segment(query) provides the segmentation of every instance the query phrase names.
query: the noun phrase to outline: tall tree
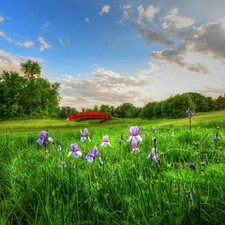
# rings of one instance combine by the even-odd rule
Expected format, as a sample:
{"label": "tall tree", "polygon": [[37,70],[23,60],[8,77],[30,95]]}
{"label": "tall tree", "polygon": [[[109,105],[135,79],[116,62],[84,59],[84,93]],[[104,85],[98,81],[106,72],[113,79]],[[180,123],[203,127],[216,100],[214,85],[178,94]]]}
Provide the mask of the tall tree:
{"label": "tall tree", "polygon": [[11,72],[3,71],[0,75],[0,115],[1,117],[10,118],[18,116],[18,113],[22,111],[22,107],[21,102],[22,104],[23,89],[26,85],[26,79],[22,77],[16,72]]}
{"label": "tall tree", "polygon": [[21,65],[21,72],[23,72],[25,76],[25,77],[29,78],[40,77],[41,73],[41,68],[39,64],[37,63],[39,62],[35,62],[29,59],[24,63],[19,64]]}

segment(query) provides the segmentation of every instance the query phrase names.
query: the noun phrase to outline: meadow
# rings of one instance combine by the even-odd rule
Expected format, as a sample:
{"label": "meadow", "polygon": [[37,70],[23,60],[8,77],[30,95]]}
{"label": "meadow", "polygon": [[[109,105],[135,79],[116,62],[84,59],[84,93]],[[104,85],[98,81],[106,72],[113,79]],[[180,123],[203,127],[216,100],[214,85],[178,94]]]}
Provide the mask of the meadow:
{"label": "meadow", "polygon": [[[113,224],[122,225],[129,224],[140,225],[151,224],[155,225],[198,224],[225,224],[225,163],[225,114],[223,110],[217,112],[199,113],[192,117],[192,124],[190,128],[188,118],[168,120],[116,119],[108,121],[94,120],[76,121],[69,121],[57,119],[25,120],[14,120],[0,121],[0,225],[50,225]],[[131,126],[138,126],[143,140],[139,147],[140,153],[131,153],[132,147],[128,140]],[[55,144],[49,143],[46,148],[37,144],[40,132],[47,129]],[[67,157],[73,143],[77,143],[83,155],[77,158],[72,155]],[[97,156],[91,164],[85,156],[96,146],[103,162]],[[154,145],[153,137],[157,139],[156,143],[158,162],[148,157]],[[82,143],[80,129],[88,128],[90,141],[86,140]],[[103,138],[107,134],[111,145],[101,146]],[[122,135],[123,143],[118,142]],[[218,136],[219,140],[214,140],[214,136]],[[158,132],[152,131],[153,126]],[[60,144],[61,150],[57,149]]]}

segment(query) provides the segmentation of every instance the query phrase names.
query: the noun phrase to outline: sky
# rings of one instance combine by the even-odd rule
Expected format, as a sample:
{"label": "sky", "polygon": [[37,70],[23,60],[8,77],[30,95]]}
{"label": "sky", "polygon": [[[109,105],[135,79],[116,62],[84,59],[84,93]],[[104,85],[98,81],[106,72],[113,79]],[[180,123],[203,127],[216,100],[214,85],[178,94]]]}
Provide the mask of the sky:
{"label": "sky", "polygon": [[42,69],[41,77],[51,82],[61,82],[59,93],[61,97],[60,106],[69,106],[81,111],[81,108],[92,108],[96,105],[100,106],[104,104],[116,107],[124,103],[131,103],[137,107],[142,107],[149,102],[164,100],[171,96],[188,92],[197,92],[203,95],[216,98],[220,95],[224,95],[225,87],[225,0],[101,0],[2,0],[0,4],[0,74],[3,70],[10,71],[15,71],[22,75],[19,65],[29,59],[39,63]]}

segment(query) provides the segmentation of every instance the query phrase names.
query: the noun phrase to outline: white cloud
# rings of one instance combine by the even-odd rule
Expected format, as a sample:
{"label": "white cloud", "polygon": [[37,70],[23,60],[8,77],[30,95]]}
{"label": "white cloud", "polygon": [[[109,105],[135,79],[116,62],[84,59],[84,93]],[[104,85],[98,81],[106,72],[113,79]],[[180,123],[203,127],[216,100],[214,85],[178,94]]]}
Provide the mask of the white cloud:
{"label": "white cloud", "polygon": [[130,17],[128,11],[124,11],[123,14],[123,18],[124,18],[128,20],[130,19]]}
{"label": "white cloud", "polygon": [[[163,100],[167,98],[171,95],[180,94],[187,92],[200,92],[206,96],[210,96],[214,98],[218,97],[219,94],[223,94],[224,90],[225,78],[223,77],[223,73],[221,73],[225,68],[225,66],[217,60],[212,57],[214,56],[204,55],[199,55],[195,53],[189,53],[186,57],[186,62],[194,62],[201,57],[200,63],[208,65],[208,74],[200,74],[194,71],[190,71],[185,67],[180,67],[176,64],[172,64],[168,62],[160,63],[153,61],[149,64],[149,68],[144,71],[139,71],[139,76],[143,79],[149,79],[151,82],[146,86],[142,86],[142,95],[146,96],[150,95],[157,101]],[[212,90],[215,90],[218,89],[214,94]]]}
{"label": "white cloud", "polygon": [[5,40],[13,44],[24,47],[29,48],[34,46],[35,45],[34,42],[30,41],[20,42],[16,41],[10,37],[6,35],[3,31],[0,31],[0,37],[4,38]]}
{"label": "white cloud", "polygon": [[6,37],[5,33],[1,31],[0,32],[0,36],[2,37]]}
{"label": "white cloud", "polygon": [[195,20],[191,18],[179,16],[178,14],[178,10],[179,9],[175,8],[168,12],[166,16],[161,18],[161,23],[163,28],[171,28],[169,27],[182,28],[187,27],[193,25],[195,22]]}
{"label": "white cloud", "polygon": [[0,23],[3,23],[4,19],[5,21],[4,17],[0,16]]}
{"label": "white cloud", "polygon": [[130,8],[131,8],[131,4],[126,4],[126,6],[125,4],[123,8],[126,10]]}
{"label": "white cloud", "polygon": [[152,21],[155,17],[155,15],[159,12],[160,8],[159,7],[155,8],[154,6],[150,5],[147,9],[145,15],[148,21],[151,22],[152,22]]}
{"label": "white cloud", "polygon": [[70,40],[67,36],[64,41],[63,39],[62,41],[62,39],[58,37],[60,44],[66,46],[64,45],[69,45],[70,44]]}
{"label": "white cloud", "polygon": [[[123,12],[122,18],[118,21],[117,20],[117,24],[122,24],[120,25],[124,26],[126,25],[125,21],[127,20],[131,20],[131,16],[129,16],[133,13],[131,9],[131,5],[127,5],[129,4],[125,5],[124,4],[123,9],[125,9]],[[119,9],[122,9],[122,5],[121,8]]]}
{"label": "white cloud", "polygon": [[40,51],[44,51],[46,49],[51,48],[51,46],[45,42],[44,38],[42,37],[38,37],[39,42],[42,44],[40,48]]}
{"label": "white cloud", "polygon": [[8,71],[14,71],[19,73],[20,75],[21,73],[20,68],[20,63],[24,62],[29,59],[33,60],[34,61],[39,63],[44,62],[44,60],[40,58],[28,57],[26,57],[18,55],[12,54],[8,52],[1,50],[0,51],[0,74],[3,70]]}
{"label": "white cloud", "polygon": [[158,43],[168,46],[172,46],[174,43],[174,42],[170,40],[166,33],[162,30],[158,29],[157,30],[153,30],[147,27],[142,21],[138,21],[138,28],[139,32],[143,38],[147,41],[148,45],[152,45]]}
{"label": "white cloud", "polygon": [[34,45],[35,44],[31,41],[26,41],[25,43],[24,41],[24,45],[23,43],[24,47],[30,48],[28,47],[33,47]]}
{"label": "white cloud", "polygon": [[88,17],[85,17],[85,22],[87,23],[91,22],[90,21]]}
{"label": "white cloud", "polygon": [[139,7],[138,5],[138,13],[139,11],[138,21],[140,21],[145,18],[149,21],[147,22],[152,22],[155,17],[155,15],[159,12],[160,8],[159,7],[155,8],[155,7],[151,5],[145,10],[143,6],[144,5],[140,5]]}
{"label": "white cloud", "polygon": [[146,80],[136,77],[124,77],[119,74],[112,71],[106,70],[102,68],[98,68],[91,71],[89,77],[82,80],[77,78],[73,78],[67,75],[63,76],[63,79],[61,83],[61,89],[60,91],[62,99],[61,105],[66,105],[73,106],[79,109],[83,107],[92,107],[96,104],[98,105],[105,104],[117,106],[125,102],[138,102],[143,105],[143,97],[141,93],[138,89],[148,84],[148,80]]}
{"label": "white cloud", "polygon": [[41,29],[46,30],[47,30],[47,28],[50,24],[48,22],[44,22],[44,23],[41,27]]}
{"label": "white cloud", "polygon": [[98,14],[103,15],[104,13],[108,13],[110,9],[110,6],[109,5],[105,5],[102,9],[100,13]]}
{"label": "white cloud", "polygon": [[[188,30],[181,30],[171,29],[171,33],[175,35],[182,41],[181,43],[161,51],[156,51],[151,54],[151,57],[155,60],[171,63],[175,63],[181,67],[187,67],[191,71],[195,71],[199,73],[205,74],[209,72],[207,68],[208,67],[208,63],[201,62],[202,57],[205,55],[210,55],[216,59],[220,59],[220,63],[225,63],[225,18],[213,23],[208,23],[203,25],[198,28],[194,27]],[[196,58],[195,61],[188,62],[187,59],[188,59],[187,55],[191,53],[199,54],[199,58]]]}

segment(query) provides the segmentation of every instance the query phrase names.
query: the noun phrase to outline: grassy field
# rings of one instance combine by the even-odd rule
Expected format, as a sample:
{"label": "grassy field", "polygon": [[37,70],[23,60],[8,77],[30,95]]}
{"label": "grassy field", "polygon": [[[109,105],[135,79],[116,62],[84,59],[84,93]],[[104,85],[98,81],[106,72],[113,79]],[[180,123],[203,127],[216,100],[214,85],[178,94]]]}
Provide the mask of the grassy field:
{"label": "grassy field", "polygon": [[[97,127],[118,125],[125,124],[131,124],[135,121],[136,124],[151,124],[155,126],[176,125],[183,125],[188,124],[188,120],[186,118],[178,119],[157,119],[153,120],[135,119],[114,119],[107,121],[100,120],[96,119],[92,120],[70,121],[63,119],[18,119],[0,120],[0,133],[11,132],[31,131],[43,129],[71,129],[78,128],[78,129],[86,127],[86,126],[91,127]],[[210,122],[211,123],[219,121],[224,122],[225,120],[225,111],[212,111],[214,112],[198,113],[192,118],[192,123],[193,125],[201,123],[206,123]]]}
{"label": "grassy field", "polygon": [[[192,117],[192,125],[190,129],[188,118],[169,120],[120,119],[107,121],[95,120],[87,120],[78,122],[52,119],[32,120],[14,120],[0,121],[0,225],[61,225],[112,224],[123,225],[168,224],[172,225],[181,224],[225,224],[225,181],[225,114],[223,110],[218,112],[200,113]],[[139,153],[132,153],[131,143],[127,141],[129,137],[129,128],[137,125],[143,138],[142,144],[138,144]],[[49,143],[47,147],[36,144],[41,131],[49,129],[49,136],[54,139],[55,144]],[[96,146],[103,162],[96,157],[92,164],[84,157]],[[78,158],[68,155],[74,142],[78,145],[83,155]],[[91,141],[80,142],[81,135],[80,129],[88,128]],[[157,153],[158,163],[148,157],[152,151],[152,147],[157,147]],[[101,146],[103,138],[107,134],[111,145]],[[123,141],[120,146],[119,140],[123,133]],[[66,163],[66,167],[62,169],[62,162]],[[152,127],[156,128],[157,132],[152,132]],[[220,140],[214,141],[216,134]],[[153,137],[157,140],[154,146]],[[59,144],[63,150],[58,150]]]}

